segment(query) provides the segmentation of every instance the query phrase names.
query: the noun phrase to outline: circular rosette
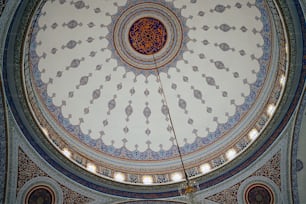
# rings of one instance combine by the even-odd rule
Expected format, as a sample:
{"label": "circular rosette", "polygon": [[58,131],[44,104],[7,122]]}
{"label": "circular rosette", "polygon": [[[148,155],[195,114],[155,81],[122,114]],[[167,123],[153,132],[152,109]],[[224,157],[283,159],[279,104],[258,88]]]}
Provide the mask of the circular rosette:
{"label": "circular rosette", "polygon": [[160,4],[153,3],[143,3],[137,4],[125,10],[119,18],[118,18],[114,27],[113,36],[113,41],[116,52],[126,64],[132,67],[143,70],[150,70],[162,67],[172,62],[180,51],[183,39],[183,34],[181,24],[178,18],[172,11]]}
{"label": "circular rosette", "polygon": [[138,52],[145,55],[151,55],[155,54],[163,48],[167,40],[167,32],[164,26],[159,20],[153,18],[145,17],[136,21],[131,27],[129,33],[129,41],[132,47]]}

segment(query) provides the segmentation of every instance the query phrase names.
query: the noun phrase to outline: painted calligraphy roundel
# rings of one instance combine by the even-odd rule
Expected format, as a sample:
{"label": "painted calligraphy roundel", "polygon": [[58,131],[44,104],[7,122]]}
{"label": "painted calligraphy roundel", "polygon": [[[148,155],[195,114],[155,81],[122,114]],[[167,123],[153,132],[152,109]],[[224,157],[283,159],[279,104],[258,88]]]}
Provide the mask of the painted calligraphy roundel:
{"label": "painted calligraphy roundel", "polygon": [[25,203],[31,204],[32,203],[53,204],[55,204],[55,195],[53,191],[50,187],[46,186],[35,186],[34,188],[30,190],[28,194],[27,194],[25,199],[26,199]]}
{"label": "painted calligraphy roundel", "polygon": [[167,32],[163,24],[157,19],[149,17],[145,17],[136,21],[131,27],[129,31],[129,41],[132,47],[138,52],[142,54],[149,55],[155,54],[163,48],[167,40]]}
{"label": "painted calligraphy roundel", "polygon": [[246,191],[246,203],[251,204],[270,204],[274,203],[274,198],[273,191],[267,186],[263,184],[259,183],[249,187]]}
{"label": "painted calligraphy roundel", "polygon": [[181,22],[175,13],[164,5],[150,2],[133,5],[122,11],[120,16],[116,16],[113,20],[115,23],[112,29],[113,31],[112,42],[117,55],[122,63],[123,66],[129,68],[136,73],[140,70],[151,70],[159,68],[164,68],[174,62],[183,45],[183,31]]}

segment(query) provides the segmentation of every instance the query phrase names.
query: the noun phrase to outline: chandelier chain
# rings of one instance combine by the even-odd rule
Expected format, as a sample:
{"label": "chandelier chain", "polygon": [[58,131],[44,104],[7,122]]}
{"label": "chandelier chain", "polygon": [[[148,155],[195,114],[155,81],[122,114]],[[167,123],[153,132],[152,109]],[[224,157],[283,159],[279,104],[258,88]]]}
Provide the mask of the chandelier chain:
{"label": "chandelier chain", "polygon": [[[190,183],[190,181],[188,176],[186,170],[183,160],[181,151],[179,145],[175,129],[174,130],[174,126],[173,121],[171,116],[170,111],[167,100],[164,90],[162,82],[160,77],[160,73],[158,69],[154,69],[156,74],[156,76],[160,86],[162,96],[165,104],[167,108],[167,112],[169,119],[170,125],[172,129],[174,138],[177,146],[177,148],[179,155],[183,170],[185,179],[186,179],[188,186]],[[153,53],[153,58],[155,65],[156,68],[157,66],[156,60]]]}

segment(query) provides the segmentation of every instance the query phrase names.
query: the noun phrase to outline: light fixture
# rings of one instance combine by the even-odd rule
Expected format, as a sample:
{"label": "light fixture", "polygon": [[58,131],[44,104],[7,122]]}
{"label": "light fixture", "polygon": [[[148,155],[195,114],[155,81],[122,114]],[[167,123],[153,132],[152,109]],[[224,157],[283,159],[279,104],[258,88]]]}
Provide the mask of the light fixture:
{"label": "light fixture", "polygon": [[267,114],[271,117],[273,114],[276,108],[274,104],[269,104],[267,108]]}
{"label": "light fixture", "polygon": [[187,178],[189,177],[186,177],[186,182],[182,183],[179,188],[179,192],[181,196],[185,196],[189,204],[194,204],[195,202],[194,197],[194,193],[199,190],[199,186],[197,182],[196,181],[192,181]]}
{"label": "light fixture", "polygon": [[232,148],[233,149],[229,149],[226,153],[226,158],[229,160],[233,160],[231,159],[235,158],[236,154],[237,154],[236,150]]}
{"label": "light fixture", "polygon": [[148,185],[153,183],[153,180],[152,176],[143,176],[142,179],[143,183],[147,185]]}
{"label": "light fixture", "polygon": [[280,84],[283,88],[286,82],[286,77],[283,75],[281,75],[280,80],[279,78]]}
{"label": "light fixture", "polygon": [[116,181],[120,181],[121,182],[125,180],[125,178],[124,174],[120,172],[116,172],[115,174],[114,172],[114,178]]}
{"label": "light fixture", "polygon": [[65,147],[62,151],[63,154],[68,158],[72,157],[71,156],[71,152],[66,148]]}
{"label": "light fixture", "polygon": [[179,172],[175,172],[177,173],[173,173],[171,176],[171,179],[176,182],[181,181],[183,179],[183,175]]}
{"label": "light fixture", "polygon": [[86,167],[88,171],[95,173],[96,171],[96,166],[95,165],[91,163],[87,163],[87,166]]}
{"label": "light fixture", "polygon": [[252,141],[256,139],[257,138],[259,134],[258,130],[254,128],[254,129],[251,130],[248,135],[250,140],[252,140]]}
{"label": "light fixture", "polygon": [[159,72],[155,58],[153,53],[153,58],[155,65],[155,71],[157,79],[160,85],[161,94],[165,103],[165,104],[168,109],[167,113],[169,118],[170,126],[173,132],[174,140],[175,141],[180,160],[182,167],[185,180],[179,187],[178,190],[181,196],[185,196],[190,204],[194,204],[194,193],[199,190],[199,184],[194,180],[190,180],[186,170],[185,165],[183,161],[183,157],[180,149],[177,137],[175,130],[167,101],[166,95],[165,95],[162,82],[160,76]]}
{"label": "light fixture", "polygon": [[204,164],[200,166],[200,170],[203,174],[208,173],[211,169],[211,165],[207,163]]}

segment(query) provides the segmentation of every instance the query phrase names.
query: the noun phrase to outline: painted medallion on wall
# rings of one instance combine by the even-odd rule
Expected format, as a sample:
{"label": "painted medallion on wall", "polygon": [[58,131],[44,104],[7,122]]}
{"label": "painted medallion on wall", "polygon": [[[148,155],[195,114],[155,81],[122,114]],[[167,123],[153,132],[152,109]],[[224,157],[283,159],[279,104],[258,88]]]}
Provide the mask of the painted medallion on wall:
{"label": "painted medallion on wall", "polygon": [[49,187],[45,186],[35,186],[35,187],[31,189],[28,193],[26,197],[26,204],[55,204],[55,195],[54,193]]}
{"label": "painted medallion on wall", "polygon": [[267,186],[263,184],[259,183],[258,184],[254,184],[247,188],[246,192],[245,193],[245,199],[247,203],[248,204],[273,204],[274,202],[274,198],[273,191]]}

